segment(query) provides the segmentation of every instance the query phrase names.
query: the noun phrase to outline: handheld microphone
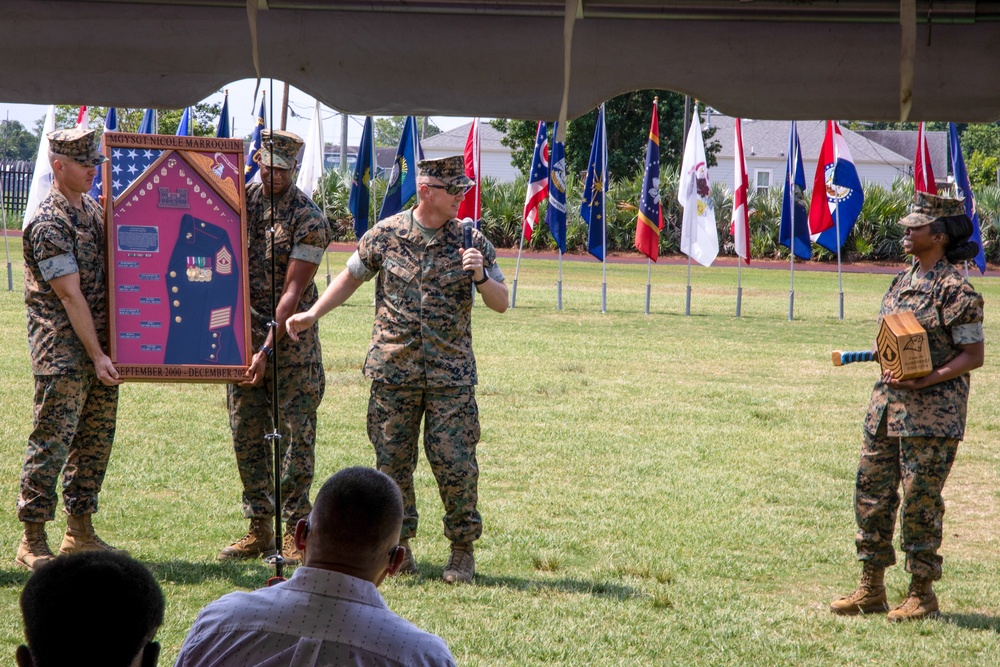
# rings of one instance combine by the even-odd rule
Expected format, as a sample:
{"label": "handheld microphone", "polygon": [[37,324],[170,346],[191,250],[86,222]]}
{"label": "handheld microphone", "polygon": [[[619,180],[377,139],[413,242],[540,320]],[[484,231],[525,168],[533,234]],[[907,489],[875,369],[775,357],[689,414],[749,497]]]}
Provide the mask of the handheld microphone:
{"label": "handheld microphone", "polygon": [[[472,231],[474,227],[474,222],[471,218],[467,217],[462,220],[463,244],[463,249],[468,249],[473,247]],[[465,271],[467,275],[471,276],[474,274],[470,271]]]}
{"label": "handheld microphone", "polygon": [[472,218],[467,217],[462,221],[463,235],[463,248],[466,249],[473,247],[472,232],[475,224]]}

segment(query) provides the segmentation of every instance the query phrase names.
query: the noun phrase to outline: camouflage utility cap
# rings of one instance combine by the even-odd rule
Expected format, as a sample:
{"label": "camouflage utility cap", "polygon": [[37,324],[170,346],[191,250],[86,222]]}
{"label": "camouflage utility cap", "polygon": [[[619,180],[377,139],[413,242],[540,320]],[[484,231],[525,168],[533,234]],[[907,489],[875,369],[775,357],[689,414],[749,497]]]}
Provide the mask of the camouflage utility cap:
{"label": "camouflage utility cap", "polygon": [[84,166],[98,166],[108,159],[100,153],[95,143],[95,130],[74,129],[54,130],[46,135],[49,142],[50,151],[56,154],[65,156]]}
{"label": "camouflage utility cap", "polygon": [[260,164],[287,170],[294,168],[296,163],[298,154],[304,143],[300,137],[290,132],[265,130],[261,132],[262,146],[259,154]]}
{"label": "camouflage utility cap", "polygon": [[900,220],[899,224],[905,227],[920,227],[930,224],[939,218],[965,215],[965,199],[944,197],[920,192],[916,196],[909,215]]}
{"label": "camouflage utility cap", "polygon": [[448,157],[418,161],[418,176],[434,178],[445,184],[463,187],[470,187],[476,182],[465,174],[464,156],[457,155]]}

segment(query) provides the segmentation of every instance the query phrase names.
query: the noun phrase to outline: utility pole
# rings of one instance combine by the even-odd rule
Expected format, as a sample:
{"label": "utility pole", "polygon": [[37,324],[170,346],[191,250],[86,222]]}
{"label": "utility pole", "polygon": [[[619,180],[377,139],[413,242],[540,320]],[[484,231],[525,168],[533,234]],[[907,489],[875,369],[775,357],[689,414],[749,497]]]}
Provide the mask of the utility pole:
{"label": "utility pole", "polygon": [[349,116],[345,113],[341,113],[341,131],[340,154],[340,169],[341,173],[347,173],[347,152],[348,130],[348,122]]}
{"label": "utility pole", "polygon": [[283,85],[283,96],[281,110],[281,117],[280,128],[282,131],[286,130],[287,126],[288,105],[289,89],[289,85],[286,81]]}

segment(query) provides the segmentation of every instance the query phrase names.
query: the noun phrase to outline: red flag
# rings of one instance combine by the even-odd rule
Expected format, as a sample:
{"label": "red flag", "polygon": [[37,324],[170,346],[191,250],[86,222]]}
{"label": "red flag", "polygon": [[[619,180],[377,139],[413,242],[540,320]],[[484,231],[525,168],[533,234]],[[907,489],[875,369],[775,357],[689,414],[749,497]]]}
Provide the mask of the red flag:
{"label": "red flag", "polygon": [[76,124],[77,129],[88,129],[89,121],[89,114],[87,106],[81,106],[78,111],[77,126]]}
{"label": "red flag", "polygon": [[735,247],[737,254],[746,264],[750,264],[750,238],[748,214],[748,185],[742,136],[742,121],[738,117],[735,121],[735,139],[736,143],[735,166],[735,183],[734,187],[731,232],[734,238]]}
{"label": "red flag", "polygon": [[460,205],[458,212],[458,219],[470,218],[476,222],[482,218],[482,208],[480,184],[481,166],[479,118],[474,118],[467,140],[464,153],[465,169],[465,174],[475,182],[473,188],[468,191]]}
{"label": "red flag", "polygon": [[937,189],[928,147],[925,126],[925,122],[919,123],[916,153],[914,164],[914,175],[915,191],[933,194],[937,195]]}
{"label": "red flag", "polygon": [[660,168],[659,157],[658,100],[654,98],[653,105],[651,127],[649,132],[642,190],[640,197],[634,245],[642,253],[653,261],[657,261],[659,248],[660,234],[663,228],[662,210],[659,187]]}

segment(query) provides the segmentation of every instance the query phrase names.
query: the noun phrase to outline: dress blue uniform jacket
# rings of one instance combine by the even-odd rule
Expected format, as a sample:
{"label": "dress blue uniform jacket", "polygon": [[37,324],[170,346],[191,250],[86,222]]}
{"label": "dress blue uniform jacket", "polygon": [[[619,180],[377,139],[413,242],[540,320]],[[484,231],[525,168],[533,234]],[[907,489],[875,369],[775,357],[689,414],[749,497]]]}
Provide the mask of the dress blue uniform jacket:
{"label": "dress blue uniform jacket", "polygon": [[243,365],[246,361],[241,357],[234,328],[239,288],[239,272],[235,254],[226,231],[220,227],[185,214],[181,221],[179,235],[170,260],[167,279],[167,287],[170,304],[170,320],[165,359],[166,364],[204,364]]}

